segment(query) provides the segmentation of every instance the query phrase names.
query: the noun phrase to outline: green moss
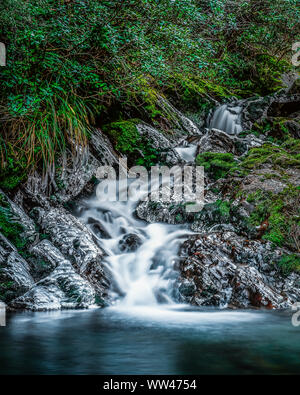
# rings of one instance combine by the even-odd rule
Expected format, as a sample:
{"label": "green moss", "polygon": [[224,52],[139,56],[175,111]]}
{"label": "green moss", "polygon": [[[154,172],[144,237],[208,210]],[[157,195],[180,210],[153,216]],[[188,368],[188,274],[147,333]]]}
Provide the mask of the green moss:
{"label": "green moss", "polygon": [[230,210],[231,206],[229,202],[227,201],[218,200],[216,203],[217,206],[219,210],[221,216],[227,218],[230,216]]}
{"label": "green moss", "polygon": [[235,162],[233,154],[228,153],[221,153],[205,152],[198,155],[196,159],[196,164],[199,166],[203,166],[205,171],[209,173],[209,175],[216,179],[222,178],[226,176],[231,169],[235,166]]}
{"label": "green moss", "polygon": [[104,126],[103,130],[110,136],[115,144],[115,148],[122,153],[126,154],[134,152],[137,148],[141,142],[141,138],[139,134],[136,126],[139,120],[130,120],[126,121],[113,122],[109,125]]}
{"label": "green moss", "polygon": [[4,196],[5,195],[0,194],[0,231],[21,253],[26,245],[26,240],[21,235],[24,230],[23,226],[17,222],[17,219],[13,215],[10,209],[10,207]]}
{"label": "green moss", "polygon": [[278,60],[278,58],[267,54],[261,54],[256,56],[255,63],[255,73],[253,79],[261,95],[266,95],[264,94],[275,92],[282,88],[281,76],[285,71],[289,70],[290,66],[286,60]]}
{"label": "green moss", "polygon": [[279,246],[285,246],[297,250],[297,244],[293,235],[293,231],[297,236],[297,227],[299,230],[299,222],[300,210],[298,202],[300,195],[299,188],[290,185],[279,194],[275,194],[259,191],[255,193],[248,195],[247,200],[253,204],[255,208],[251,214],[249,219],[250,225],[261,226],[264,222],[265,226],[261,228],[263,230],[262,239],[270,241]]}
{"label": "green moss", "polygon": [[297,254],[288,254],[290,255],[285,255],[281,257],[281,258],[276,264],[284,275],[288,275],[292,272],[294,271],[296,272],[300,272],[300,256]]}
{"label": "green moss", "polygon": [[140,135],[137,128],[137,124],[141,122],[137,119],[133,119],[131,120],[115,122],[110,124],[103,127],[103,129],[113,142],[117,150],[123,154],[128,155],[131,162],[137,165],[141,165],[148,167],[155,165],[159,159],[159,152],[151,146],[150,142]]}
{"label": "green moss", "polygon": [[258,169],[265,164],[271,164],[274,168],[278,167],[283,168],[295,167],[300,168],[300,141],[298,140],[291,139],[281,146],[281,147],[270,144],[265,144],[258,148],[252,148],[249,152],[247,156],[240,165],[236,168],[234,170],[243,168],[247,170]]}

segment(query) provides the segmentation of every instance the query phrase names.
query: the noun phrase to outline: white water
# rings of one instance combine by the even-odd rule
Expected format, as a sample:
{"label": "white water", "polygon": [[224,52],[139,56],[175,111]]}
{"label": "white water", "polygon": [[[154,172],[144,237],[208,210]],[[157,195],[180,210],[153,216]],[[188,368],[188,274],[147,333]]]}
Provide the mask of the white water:
{"label": "white water", "polygon": [[[87,206],[80,219],[87,224],[95,235],[101,248],[106,252],[105,264],[112,276],[112,297],[118,305],[127,306],[169,304],[173,303],[174,283],[178,275],[174,267],[176,261],[179,244],[183,241],[185,235],[192,233],[182,227],[158,223],[149,224],[135,218],[134,213],[137,201],[121,202],[117,201],[111,202],[102,202],[96,197],[87,202]],[[123,251],[119,244],[125,235],[136,235],[141,241],[141,245],[134,251]],[[139,197],[135,196],[135,201]]]}
{"label": "white water", "polygon": [[218,107],[214,112],[211,120],[209,126],[210,129],[218,129],[223,131],[231,135],[238,135],[242,131],[241,120],[241,115],[242,107],[230,107],[225,104]]}
{"label": "white water", "polygon": [[192,162],[194,163],[196,155],[197,147],[197,145],[192,144],[188,144],[190,145],[180,147],[176,147],[175,150],[184,161],[188,162]]}
{"label": "white water", "polygon": [[[137,219],[134,214],[137,203],[146,192],[147,187],[143,190],[136,192],[136,196],[132,196],[128,202],[112,201],[102,202],[96,197],[87,202],[81,218],[87,225],[97,238],[99,246],[107,253],[104,263],[111,274],[112,286],[111,292],[112,298],[118,306],[123,307],[168,305],[173,304],[176,291],[174,287],[179,272],[174,268],[178,257],[178,249],[184,238],[192,233],[182,226],[177,226],[159,223],[149,224]],[[240,120],[242,108],[223,105],[216,109],[210,122],[210,128],[216,128],[230,134],[238,134],[241,130]],[[175,148],[180,157],[186,162],[194,162],[198,146],[184,141],[181,145]],[[135,250],[126,251],[122,250],[120,243],[124,237],[131,235],[141,241]]]}

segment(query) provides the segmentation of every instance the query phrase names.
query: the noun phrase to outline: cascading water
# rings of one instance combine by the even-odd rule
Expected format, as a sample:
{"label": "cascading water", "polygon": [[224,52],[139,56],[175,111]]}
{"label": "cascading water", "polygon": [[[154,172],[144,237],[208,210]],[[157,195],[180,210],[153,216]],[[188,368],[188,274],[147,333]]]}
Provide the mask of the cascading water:
{"label": "cascading water", "polygon": [[97,238],[99,245],[107,255],[104,263],[110,272],[112,279],[112,297],[119,305],[128,306],[166,304],[173,303],[174,290],[173,286],[178,275],[174,267],[176,260],[179,245],[183,237],[190,232],[182,227],[160,223],[148,224],[135,218],[134,213],[138,198],[133,199],[126,202],[114,201],[101,201],[96,197],[87,202],[80,219],[86,223]]}
{"label": "cascading water", "polygon": [[181,146],[175,148],[175,150],[181,158],[183,160],[186,162],[194,162],[195,160],[197,149],[197,145],[189,143],[185,140]]}
{"label": "cascading water", "polygon": [[218,129],[223,131],[231,135],[237,135],[242,131],[241,120],[242,107],[238,106],[233,107],[225,104],[220,106],[215,110],[209,123],[209,129]]}

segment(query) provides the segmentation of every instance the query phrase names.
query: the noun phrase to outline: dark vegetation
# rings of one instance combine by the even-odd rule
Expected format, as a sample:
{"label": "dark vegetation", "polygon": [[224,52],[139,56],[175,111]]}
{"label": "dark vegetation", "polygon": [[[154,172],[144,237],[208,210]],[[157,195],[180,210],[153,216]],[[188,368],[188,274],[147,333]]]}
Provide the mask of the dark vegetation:
{"label": "dark vegetation", "polygon": [[[287,60],[291,56],[290,46],[297,36],[297,24],[299,20],[299,8],[296,0],[198,1],[194,0],[125,0],[121,1],[75,0],[64,1],[44,0],[2,0],[0,7],[0,40],[7,45],[7,67],[1,69],[0,91],[1,153],[2,169],[0,177],[0,185],[6,189],[13,188],[24,179],[24,173],[32,166],[53,165],[56,154],[64,150],[71,140],[85,145],[89,137],[90,127],[95,125],[95,118],[100,126],[109,121],[122,121],[136,117],[158,121],[165,116],[157,104],[157,94],[164,95],[180,107],[198,112],[207,109],[211,104],[211,99],[223,100],[233,95],[243,97],[257,94],[264,95],[277,90],[280,85],[279,78],[281,73],[289,67]],[[136,147],[127,147],[127,153]]]}

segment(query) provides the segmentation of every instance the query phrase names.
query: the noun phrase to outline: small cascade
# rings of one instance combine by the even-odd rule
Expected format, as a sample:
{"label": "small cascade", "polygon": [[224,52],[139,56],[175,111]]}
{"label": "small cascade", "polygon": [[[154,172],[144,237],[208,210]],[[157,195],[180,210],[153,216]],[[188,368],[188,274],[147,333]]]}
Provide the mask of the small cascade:
{"label": "small cascade", "polygon": [[137,219],[134,215],[138,197],[133,197],[128,202],[112,201],[101,201],[96,197],[87,202],[81,216],[81,220],[89,227],[96,237],[100,246],[106,252],[105,264],[112,276],[112,299],[123,306],[169,304],[173,302],[173,287],[178,275],[174,267],[179,246],[185,235],[191,233],[183,227],[159,223],[149,224]]}
{"label": "small cascade", "polygon": [[242,107],[238,106],[232,106],[225,104],[216,108],[213,114],[209,123],[209,129],[217,129],[225,132],[230,135],[238,135],[242,130],[241,119],[242,111]]}
{"label": "small cascade", "polygon": [[188,162],[190,162],[194,163],[196,155],[197,149],[197,145],[189,143],[185,140],[181,146],[175,148],[175,150],[183,161]]}

